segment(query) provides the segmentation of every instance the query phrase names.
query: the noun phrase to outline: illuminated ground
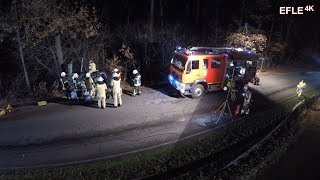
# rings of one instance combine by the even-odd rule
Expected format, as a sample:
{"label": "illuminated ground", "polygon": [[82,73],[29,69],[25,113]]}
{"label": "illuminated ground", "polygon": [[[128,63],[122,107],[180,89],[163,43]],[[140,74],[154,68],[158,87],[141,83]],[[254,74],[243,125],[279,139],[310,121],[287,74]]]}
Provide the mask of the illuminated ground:
{"label": "illuminated ground", "polygon": [[[0,123],[0,168],[9,168],[47,165],[78,161],[104,157],[113,157],[120,154],[181,139],[208,130],[214,126],[201,126],[201,122],[208,120],[211,116],[210,112],[218,107],[224,100],[225,94],[221,92],[207,94],[202,99],[178,98],[174,95],[175,90],[165,85],[156,89],[146,88],[143,94],[139,97],[131,97],[124,94],[124,103],[122,107],[117,109],[109,108],[102,110],[95,107],[73,106],[58,104],[50,104],[45,107],[29,107],[18,109],[14,112],[3,118]],[[261,86],[253,87],[265,94],[266,98],[256,95],[255,99],[255,105],[259,108],[268,108],[273,102],[278,102],[295,94],[296,84],[302,79],[306,80],[309,85],[307,89],[320,85],[320,80],[316,79],[320,72],[310,72],[306,73],[286,73],[262,76],[261,81]],[[111,107],[112,102],[110,99],[108,102]]]}

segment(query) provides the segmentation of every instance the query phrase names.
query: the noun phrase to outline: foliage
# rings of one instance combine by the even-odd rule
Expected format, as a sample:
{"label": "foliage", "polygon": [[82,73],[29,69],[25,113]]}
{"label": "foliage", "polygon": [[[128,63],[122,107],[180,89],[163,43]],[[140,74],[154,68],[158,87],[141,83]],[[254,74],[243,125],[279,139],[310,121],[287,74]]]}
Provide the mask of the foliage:
{"label": "foliage", "polygon": [[108,72],[113,72],[114,69],[117,68],[121,71],[122,69],[122,67],[119,67],[120,61],[119,57],[115,54],[113,54],[112,58],[106,59],[105,58],[106,64],[105,62],[106,66],[107,67],[105,67]]}
{"label": "foliage", "polygon": [[246,27],[242,27],[236,32],[231,33],[227,38],[228,46],[241,47],[247,49],[249,49],[255,52],[259,52],[259,53],[264,51],[266,47],[267,39],[266,35],[262,32],[259,30],[252,27],[248,27],[244,26]]}
{"label": "foliage", "polygon": [[16,7],[18,10],[18,22],[15,22],[22,28],[21,30],[24,34],[24,44],[31,44],[35,45],[43,39],[47,37],[54,36],[57,34],[61,34],[66,33],[72,38],[76,38],[80,36],[84,36],[87,38],[91,37],[96,36],[101,25],[98,21],[98,19],[95,15],[95,10],[94,8],[90,11],[88,7],[79,5],[80,4],[75,3],[73,8],[70,9],[66,1],[35,0],[30,1],[22,0],[21,3],[17,1],[13,1],[13,7]]}
{"label": "foliage", "polygon": [[43,81],[39,83],[38,86],[34,86],[33,91],[33,95],[36,101],[38,101],[45,100],[49,98],[48,95],[50,95],[50,94],[47,88],[47,83]]}

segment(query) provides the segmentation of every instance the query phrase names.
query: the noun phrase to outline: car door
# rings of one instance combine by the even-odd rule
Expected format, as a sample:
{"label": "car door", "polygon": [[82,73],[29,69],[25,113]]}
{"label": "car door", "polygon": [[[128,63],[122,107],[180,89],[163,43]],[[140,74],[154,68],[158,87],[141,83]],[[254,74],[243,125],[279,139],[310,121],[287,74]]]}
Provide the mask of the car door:
{"label": "car door", "polygon": [[199,66],[200,68],[199,60],[191,60],[190,62],[189,60],[187,65],[186,72],[186,83],[191,83],[200,78],[200,71]]}

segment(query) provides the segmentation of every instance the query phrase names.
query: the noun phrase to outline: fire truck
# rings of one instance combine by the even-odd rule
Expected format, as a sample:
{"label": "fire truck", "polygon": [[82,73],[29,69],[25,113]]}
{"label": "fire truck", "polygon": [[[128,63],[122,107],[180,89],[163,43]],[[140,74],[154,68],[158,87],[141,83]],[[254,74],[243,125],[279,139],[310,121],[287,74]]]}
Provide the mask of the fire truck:
{"label": "fire truck", "polygon": [[226,48],[204,47],[192,47],[186,48],[176,47],[173,58],[172,58],[168,77],[170,84],[176,88],[180,92],[182,96],[191,95],[192,98],[198,98],[202,96],[204,92],[225,89],[226,81],[231,79],[235,80],[238,88],[250,82],[255,76],[259,63],[259,55],[253,52],[239,48]]}

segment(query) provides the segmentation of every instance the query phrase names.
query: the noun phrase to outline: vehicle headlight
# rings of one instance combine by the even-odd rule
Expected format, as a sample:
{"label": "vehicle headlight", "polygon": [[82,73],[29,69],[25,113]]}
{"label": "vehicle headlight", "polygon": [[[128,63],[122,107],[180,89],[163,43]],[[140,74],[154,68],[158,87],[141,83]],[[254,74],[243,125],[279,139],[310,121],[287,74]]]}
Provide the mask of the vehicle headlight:
{"label": "vehicle headlight", "polygon": [[168,75],[170,76],[168,77],[171,82],[173,79],[172,75]]}

